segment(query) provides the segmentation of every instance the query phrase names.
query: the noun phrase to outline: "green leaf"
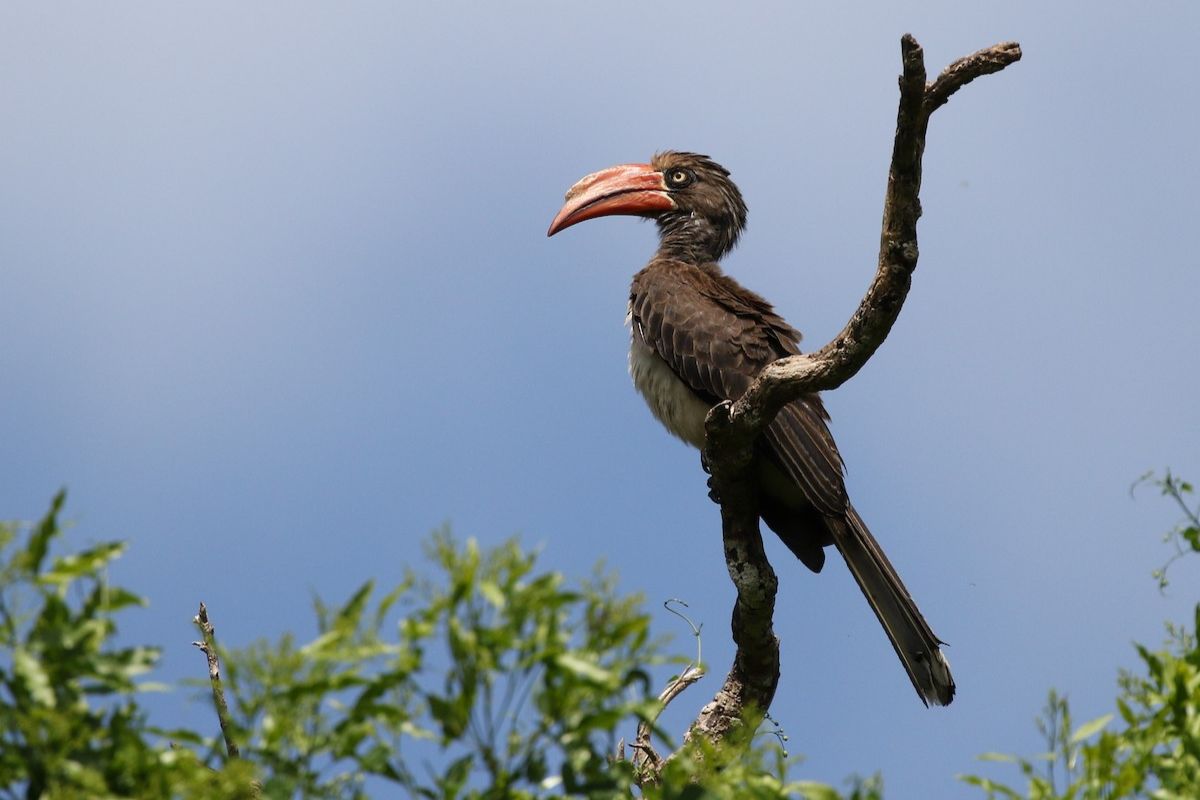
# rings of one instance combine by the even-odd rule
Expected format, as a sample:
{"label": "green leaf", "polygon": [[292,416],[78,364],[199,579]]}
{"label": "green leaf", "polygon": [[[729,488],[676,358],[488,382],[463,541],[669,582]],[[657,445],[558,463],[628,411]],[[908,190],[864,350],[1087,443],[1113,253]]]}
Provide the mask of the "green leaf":
{"label": "green leaf", "polygon": [[602,668],[594,662],[583,657],[572,653],[562,653],[556,655],[553,660],[556,665],[584,680],[599,685],[613,685],[617,683],[617,678],[613,673]]}
{"label": "green leaf", "polygon": [[443,791],[443,797],[452,800],[457,797],[465,785],[474,762],[474,753],[468,753],[451,764],[444,775],[438,782],[439,786]]}
{"label": "green leaf", "polygon": [[479,583],[478,589],[481,595],[493,606],[498,610],[504,610],[506,603],[506,599],[504,594],[496,583],[490,580],[484,580]]}
{"label": "green leaf", "polygon": [[1023,800],[1024,796],[1005,785],[996,782],[990,779],[972,775],[958,775],[957,778],[967,784],[976,786],[989,792],[989,797],[994,797],[996,793],[1012,800]]}
{"label": "green leaf", "polygon": [[14,676],[36,704],[50,708],[56,707],[56,700],[49,676],[39,661],[26,648],[17,646],[12,653],[12,665]]}
{"label": "green leaf", "polygon": [[1082,725],[1077,728],[1070,738],[1070,744],[1077,744],[1093,736],[1105,727],[1113,718],[1113,714],[1110,713]]}
{"label": "green leaf", "polygon": [[143,607],[148,605],[147,600],[142,596],[121,588],[105,586],[101,588],[100,598],[103,610],[111,613],[130,606]]}
{"label": "green leaf", "polygon": [[136,691],[144,693],[163,693],[172,691],[174,687],[168,683],[152,681],[147,681],[136,684]]}
{"label": "green leaf", "polygon": [[330,630],[316,636],[316,638],[302,646],[299,651],[303,656],[315,656],[329,650],[334,649],[344,638],[342,632],[337,630]]}
{"label": "green leaf", "polygon": [[432,716],[441,726],[444,738],[451,741],[462,735],[466,728],[468,720],[469,710],[460,698],[448,699],[433,695],[426,698]]}
{"label": "green leaf", "polygon": [[393,781],[399,782],[403,777],[391,762],[394,755],[392,749],[381,745],[375,745],[355,759],[361,769],[370,773],[383,776]]}
{"label": "green leaf", "polygon": [[361,619],[364,607],[373,590],[374,580],[367,580],[337,612],[337,619],[335,623],[338,627],[347,627],[352,628],[356,627]]}
{"label": "green leaf", "polygon": [[418,641],[432,636],[436,629],[435,625],[429,621],[415,616],[410,616],[402,620],[400,624],[401,633],[404,638],[410,641]]}
{"label": "green leaf", "polygon": [[1134,725],[1136,718],[1135,714],[1124,697],[1118,697],[1116,702],[1120,714],[1126,725]]}
{"label": "green leaf", "polygon": [[126,548],[125,542],[105,542],[76,554],[55,558],[52,569],[39,577],[42,583],[57,585],[62,588],[83,575],[91,575],[98,572],[112,560],[120,555]]}
{"label": "green leaf", "polygon": [[37,575],[48,551],[49,542],[61,532],[57,519],[65,502],[66,492],[64,488],[56,494],[51,503],[51,508],[47,513],[35,526],[24,553],[24,565],[30,574]]}
{"label": "green leaf", "polygon": [[398,584],[386,595],[381,599],[377,607],[375,617],[375,628],[377,631],[381,627],[386,616],[396,602],[410,590],[411,583],[406,580]]}
{"label": "green leaf", "polygon": [[1181,536],[1189,545],[1193,551],[1200,552],[1200,527],[1193,526],[1189,526],[1181,531]]}
{"label": "green leaf", "polygon": [[841,796],[834,788],[828,785],[816,782],[808,781],[799,781],[792,784],[792,787],[799,791],[805,800],[840,800]]}

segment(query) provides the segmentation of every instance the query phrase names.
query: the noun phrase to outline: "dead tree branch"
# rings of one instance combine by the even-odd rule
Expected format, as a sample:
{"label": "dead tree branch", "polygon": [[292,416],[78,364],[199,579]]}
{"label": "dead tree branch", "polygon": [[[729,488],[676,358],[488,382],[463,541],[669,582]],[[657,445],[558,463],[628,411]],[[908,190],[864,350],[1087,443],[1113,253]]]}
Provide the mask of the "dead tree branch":
{"label": "dead tree branch", "polygon": [[877,272],[863,300],[841,332],[832,341],[811,354],[786,358],[768,366],[739,400],[717,406],[708,414],[705,456],[712,475],[710,483],[721,505],[723,542],[729,574],[738,592],[731,623],[737,650],[731,670],[714,699],[703,708],[688,733],[719,741],[752,708],[765,712],[771,704],[779,678],[779,644],[771,625],[778,581],[764,553],[751,472],[755,441],[781,408],[805,394],[837,388],[860,370],[886,338],[905,300],[918,259],[916,225],[921,213],[919,197],[922,159],[929,116],[963,86],[978,77],[999,71],[1021,58],[1020,46],[1004,42],[953,62],[933,83],[927,83],[922,48],[910,34],[900,40],[903,66],[895,140],[886,192]]}
{"label": "dead tree branch", "polygon": [[704,677],[706,671],[698,665],[690,665],[679,675],[658,696],[659,708],[652,718],[639,724],[635,741],[631,746],[633,750],[632,763],[639,774],[655,775],[662,765],[662,759],[652,746],[651,737],[653,724],[670,703],[686,689]]}
{"label": "dead tree branch", "polygon": [[202,634],[202,640],[191,643],[206,655],[210,682],[218,719],[229,758],[239,758],[239,750],[235,742],[233,728],[220,677],[220,664],[215,642],[215,630],[209,620],[205,604],[201,601],[198,614],[193,618],[193,622],[198,626]]}

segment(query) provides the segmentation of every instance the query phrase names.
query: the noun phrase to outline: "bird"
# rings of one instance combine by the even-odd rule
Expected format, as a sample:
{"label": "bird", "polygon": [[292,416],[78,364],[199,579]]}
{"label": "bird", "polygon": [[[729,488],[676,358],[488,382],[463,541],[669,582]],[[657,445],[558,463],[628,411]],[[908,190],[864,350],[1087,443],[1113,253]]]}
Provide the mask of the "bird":
{"label": "bird", "polygon": [[[586,175],[569,189],[546,234],[550,237],[580,222],[610,215],[631,215],[655,220],[660,244],[648,264],[633,276],[625,319],[631,331],[629,369],[634,384],[656,418],[673,435],[704,452],[706,415],[716,403],[738,400],[767,364],[800,353],[800,334],[763,298],[722,271],[719,261],[735,247],[747,223],[748,208],[729,171],[707,156],[681,150],[656,153],[648,163],[621,164]],[[923,704],[948,705],[955,695],[955,684],[939,640],[925,620],[893,566],[848,497],[844,481],[844,463],[828,427],[829,417],[818,393],[804,395],[784,407],[756,442],[754,467],[760,518],[810,571],[820,572],[825,562],[825,548],[833,545],[842,557],[881,624]]]}

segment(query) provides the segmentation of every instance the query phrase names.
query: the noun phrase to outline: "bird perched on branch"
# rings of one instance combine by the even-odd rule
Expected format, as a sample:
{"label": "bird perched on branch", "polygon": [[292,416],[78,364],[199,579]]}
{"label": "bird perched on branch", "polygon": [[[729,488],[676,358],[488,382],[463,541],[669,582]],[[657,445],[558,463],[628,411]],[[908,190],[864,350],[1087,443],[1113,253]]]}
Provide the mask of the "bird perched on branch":
{"label": "bird perched on branch", "polygon": [[[573,185],[547,233],[551,236],[577,223],[606,215],[635,215],[656,220],[661,244],[648,265],[633,277],[627,318],[632,331],[629,364],[633,381],[655,416],[673,434],[703,451],[706,415],[715,404],[740,398],[766,364],[799,353],[800,334],[776,313],[771,304],[724,273],[717,262],[735,246],[747,220],[747,208],[728,171],[706,156],[683,152],[662,152],[646,164],[623,164],[588,175]],[[812,393],[785,406],[765,431],[757,447],[756,466],[760,517],[810,570],[819,573],[825,562],[824,548],[832,543],[839,551],[883,627],[923,703],[950,704],[956,689],[940,644],[879,545],[847,497],[843,479],[844,465],[827,425],[828,416],[818,395]]]}

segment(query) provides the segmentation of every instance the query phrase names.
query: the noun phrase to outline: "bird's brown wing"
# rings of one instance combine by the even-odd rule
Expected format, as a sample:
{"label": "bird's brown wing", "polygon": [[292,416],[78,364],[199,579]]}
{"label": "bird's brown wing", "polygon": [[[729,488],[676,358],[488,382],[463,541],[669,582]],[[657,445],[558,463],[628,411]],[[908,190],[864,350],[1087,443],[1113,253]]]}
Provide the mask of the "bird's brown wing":
{"label": "bird's brown wing", "polygon": [[[654,350],[689,387],[708,403],[739,399],[763,367],[783,356],[799,353],[799,333],[784,322],[766,301],[723,274],[676,261],[656,260],[634,278],[629,302],[633,334]],[[783,408],[764,435],[768,450],[814,508],[824,514],[843,515],[847,507],[841,458],[826,425],[827,415],[817,395],[810,395]]]}

